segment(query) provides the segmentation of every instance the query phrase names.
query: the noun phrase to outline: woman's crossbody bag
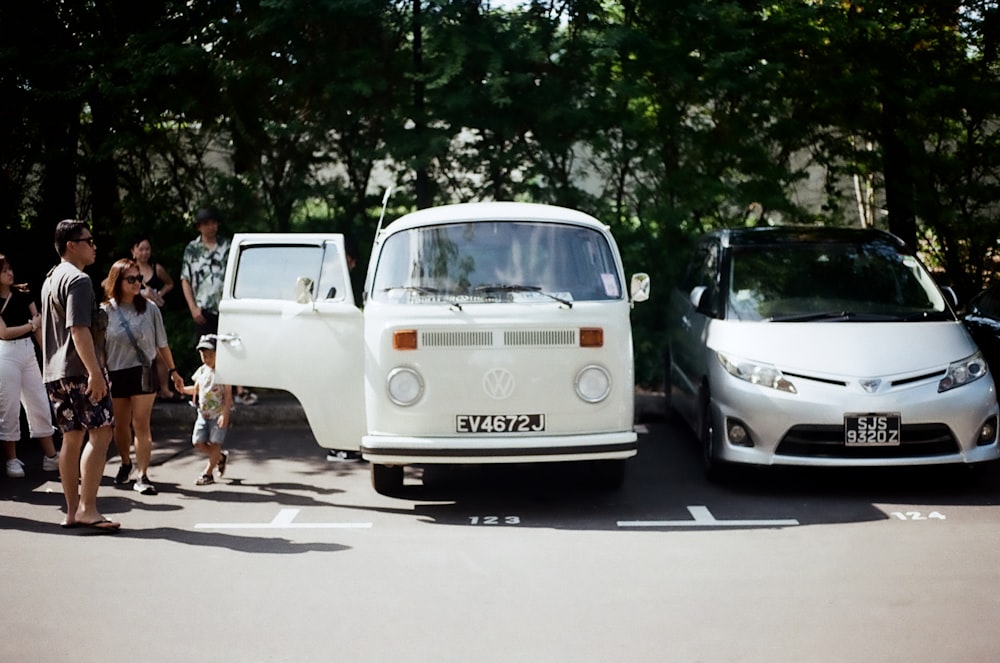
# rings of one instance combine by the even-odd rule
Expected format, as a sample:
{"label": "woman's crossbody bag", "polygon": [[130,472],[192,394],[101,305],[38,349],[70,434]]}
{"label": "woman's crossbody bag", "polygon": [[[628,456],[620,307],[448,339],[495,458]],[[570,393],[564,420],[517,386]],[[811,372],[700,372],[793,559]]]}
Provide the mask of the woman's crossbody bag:
{"label": "woman's crossbody bag", "polygon": [[150,393],[156,390],[152,360],[148,359],[139,346],[125,317],[116,303],[114,309],[118,316],[126,333],[134,348],[140,361],[142,369],[141,376],[141,388],[143,392]]}

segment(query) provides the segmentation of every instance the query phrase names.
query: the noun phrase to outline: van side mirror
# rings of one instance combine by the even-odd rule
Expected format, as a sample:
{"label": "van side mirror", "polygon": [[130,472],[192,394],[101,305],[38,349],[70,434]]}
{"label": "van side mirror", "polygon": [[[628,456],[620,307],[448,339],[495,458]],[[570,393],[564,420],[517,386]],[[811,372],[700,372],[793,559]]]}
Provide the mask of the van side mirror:
{"label": "van side mirror", "polygon": [[648,301],[650,293],[650,278],[648,274],[644,273],[636,273],[631,277],[630,290],[630,295],[632,303]]}

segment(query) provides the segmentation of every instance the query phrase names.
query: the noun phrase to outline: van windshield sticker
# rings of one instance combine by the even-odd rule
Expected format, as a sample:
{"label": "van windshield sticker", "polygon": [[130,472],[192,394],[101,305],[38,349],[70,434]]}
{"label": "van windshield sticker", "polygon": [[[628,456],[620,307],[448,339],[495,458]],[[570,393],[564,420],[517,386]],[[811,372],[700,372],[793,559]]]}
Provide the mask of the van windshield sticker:
{"label": "van windshield sticker", "polygon": [[618,285],[618,280],[614,274],[608,273],[602,273],[601,277],[604,287],[605,294],[610,297],[614,297],[616,298],[620,296]]}

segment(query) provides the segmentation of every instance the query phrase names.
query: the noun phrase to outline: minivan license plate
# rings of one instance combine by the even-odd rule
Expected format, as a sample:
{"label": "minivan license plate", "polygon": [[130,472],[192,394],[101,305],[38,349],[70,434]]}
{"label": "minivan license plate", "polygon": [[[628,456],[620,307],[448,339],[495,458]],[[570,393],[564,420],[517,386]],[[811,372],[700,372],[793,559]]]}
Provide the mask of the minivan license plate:
{"label": "minivan license plate", "polygon": [[497,414],[493,415],[456,415],[456,432],[461,433],[506,433],[539,432],[545,430],[545,420],[543,414],[514,414],[508,415]]}
{"label": "minivan license plate", "polygon": [[844,418],[845,445],[851,447],[888,446],[897,446],[901,444],[900,431],[900,422],[901,418],[899,413],[876,413],[872,414],[846,414]]}

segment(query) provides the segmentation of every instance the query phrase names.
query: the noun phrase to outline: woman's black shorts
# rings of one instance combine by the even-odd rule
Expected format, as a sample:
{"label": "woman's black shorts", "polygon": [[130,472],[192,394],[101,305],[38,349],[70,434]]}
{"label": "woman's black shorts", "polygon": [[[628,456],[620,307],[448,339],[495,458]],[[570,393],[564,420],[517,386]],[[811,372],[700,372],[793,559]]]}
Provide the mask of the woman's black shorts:
{"label": "woman's black shorts", "polygon": [[142,390],[142,366],[137,366],[115,371],[110,371],[109,374],[111,385],[111,394],[112,398],[128,398],[135,395],[150,394],[157,392],[155,388],[148,391]]}

